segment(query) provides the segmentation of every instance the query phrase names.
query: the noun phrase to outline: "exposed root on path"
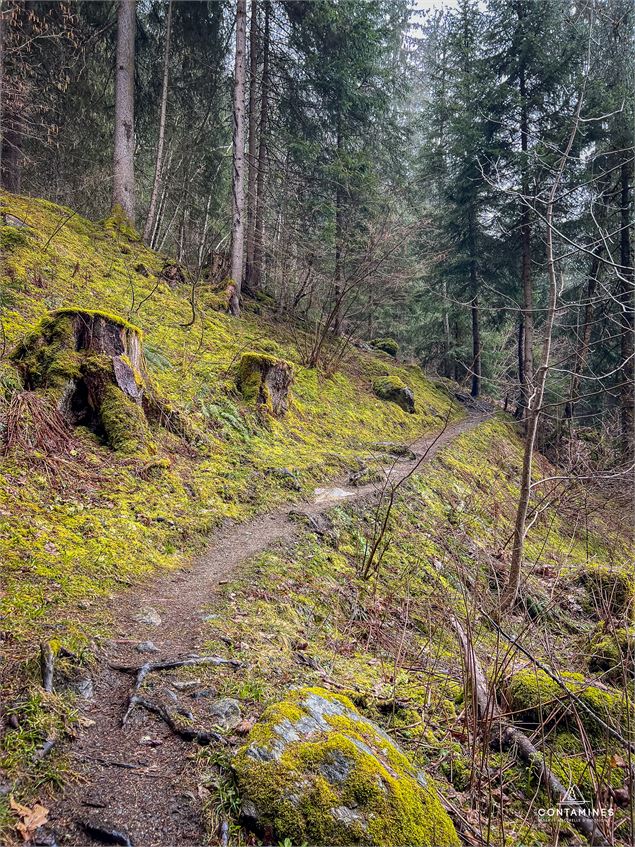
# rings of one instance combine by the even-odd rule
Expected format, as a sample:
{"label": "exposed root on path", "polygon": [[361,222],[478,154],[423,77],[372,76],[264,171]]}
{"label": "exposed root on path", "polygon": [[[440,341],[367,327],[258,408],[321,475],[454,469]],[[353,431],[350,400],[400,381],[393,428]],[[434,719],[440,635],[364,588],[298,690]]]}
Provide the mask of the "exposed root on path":
{"label": "exposed root on path", "polygon": [[157,671],[204,664],[219,665],[229,665],[235,668],[240,667],[242,663],[238,661],[215,656],[193,657],[182,660],[171,660],[163,662],[147,663],[139,667],[133,666],[111,665],[112,669],[127,673],[136,673],[135,682],[128,699],[127,708],[122,720],[122,726],[126,725],[131,714],[137,706],[159,716],[176,735],[189,742],[194,742],[202,746],[207,746],[213,741],[224,743],[223,737],[218,733],[209,730],[203,731],[182,723],[179,719],[179,715],[174,713],[162,704],[147,698],[139,693],[142,684],[149,673]]}

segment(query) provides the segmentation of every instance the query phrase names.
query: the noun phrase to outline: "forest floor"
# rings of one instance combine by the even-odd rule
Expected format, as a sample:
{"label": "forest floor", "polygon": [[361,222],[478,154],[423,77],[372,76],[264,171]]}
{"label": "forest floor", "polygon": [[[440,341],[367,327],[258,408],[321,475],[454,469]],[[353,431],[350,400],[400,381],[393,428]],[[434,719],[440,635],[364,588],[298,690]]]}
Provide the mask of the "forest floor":
{"label": "forest floor", "polygon": [[[140,666],[146,661],[163,662],[201,655],[208,607],[220,585],[244,562],[264,550],[281,545],[293,545],[300,528],[289,516],[297,512],[313,520],[341,501],[357,502],[379,498],[381,489],[375,482],[351,489],[342,478],[316,491],[313,500],[294,505],[292,513],[287,505],[242,524],[228,526],[216,534],[207,550],[187,567],[155,579],[141,589],[118,596],[112,609],[117,625],[114,637],[105,643],[94,680],[94,698],[82,708],[80,722],[84,726],[70,750],[70,766],[77,776],[51,810],[50,829],[60,844],[84,845],[96,843],[86,829],[95,826],[106,840],[110,831],[114,843],[130,843],[147,847],[200,844],[206,841],[202,798],[197,790],[197,771],[192,766],[192,744],[178,737],[158,718],[139,708],[133,720],[122,726],[135,676],[116,670],[115,666]],[[397,460],[389,471],[388,484],[394,486],[421,469],[441,449],[491,416],[483,405],[475,405],[465,419],[442,430],[437,436],[420,438],[410,446],[416,458]],[[157,650],[147,659],[135,647],[147,642],[150,638]],[[159,623],[141,622],[157,611]]]}

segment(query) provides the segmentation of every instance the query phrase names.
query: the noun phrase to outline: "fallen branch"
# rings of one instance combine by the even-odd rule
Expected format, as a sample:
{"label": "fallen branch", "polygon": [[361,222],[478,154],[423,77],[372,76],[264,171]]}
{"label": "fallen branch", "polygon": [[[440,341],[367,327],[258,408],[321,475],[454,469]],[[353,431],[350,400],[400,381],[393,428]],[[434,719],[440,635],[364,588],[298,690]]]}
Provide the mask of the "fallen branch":
{"label": "fallen branch", "polygon": [[519,761],[536,770],[540,781],[552,796],[557,799],[560,806],[573,812],[566,819],[581,832],[594,847],[608,847],[608,841],[594,819],[582,809],[579,802],[571,798],[570,792],[556,776],[545,761],[545,757],[523,732],[503,718],[494,697],[490,695],[484,674],[472,645],[457,618],[452,618],[452,623],[460,643],[476,712],[480,720],[489,724],[491,729],[497,728],[496,736],[503,748],[510,749]]}
{"label": "fallen branch", "polygon": [[49,693],[53,693],[54,659],[53,650],[48,642],[41,642],[40,647],[40,663],[42,682],[45,692]]}

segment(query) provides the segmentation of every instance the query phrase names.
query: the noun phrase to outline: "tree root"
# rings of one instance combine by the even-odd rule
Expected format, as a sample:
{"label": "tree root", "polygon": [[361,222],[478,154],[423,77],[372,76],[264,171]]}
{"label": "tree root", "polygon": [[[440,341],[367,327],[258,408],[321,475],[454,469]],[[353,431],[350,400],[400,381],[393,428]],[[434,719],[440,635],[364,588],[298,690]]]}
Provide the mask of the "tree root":
{"label": "tree root", "polygon": [[214,656],[192,657],[188,659],[152,663],[148,662],[139,667],[133,666],[111,665],[112,669],[127,673],[132,673],[136,674],[135,682],[129,697],[126,711],[122,719],[122,726],[125,726],[133,710],[138,706],[159,716],[175,734],[188,741],[193,741],[202,746],[209,745],[212,741],[224,742],[223,736],[213,731],[201,731],[189,726],[182,725],[179,721],[166,707],[161,704],[143,697],[139,692],[140,688],[148,674],[152,672],[202,664],[220,665],[227,664],[235,668],[240,667],[242,663],[238,661]]}
{"label": "tree root", "polygon": [[551,795],[556,798],[560,806],[572,812],[566,819],[581,832],[593,847],[608,847],[608,841],[594,819],[585,812],[578,801],[571,797],[571,792],[566,788],[549,767],[542,752],[537,748],[524,733],[503,718],[494,697],[490,694],[485,677],[472,645],[460,623],[456,618],[452,618],[452,623],[460,643],[465,667],[471,688],[474,709],[481,722],[487,726],[492,736],[503,748],[511,750],[518,761],[536,770],[540,781]]}

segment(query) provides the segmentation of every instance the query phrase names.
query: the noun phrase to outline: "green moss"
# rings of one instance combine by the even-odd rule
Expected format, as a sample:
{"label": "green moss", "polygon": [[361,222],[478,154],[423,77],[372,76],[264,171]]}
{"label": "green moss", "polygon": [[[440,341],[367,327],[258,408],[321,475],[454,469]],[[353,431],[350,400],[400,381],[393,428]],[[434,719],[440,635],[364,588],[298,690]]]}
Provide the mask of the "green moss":
{"label": "green moss", "polygon": [[142,457],[156,451],[156,446],[150,433],[143,409],[126,396],[113,384],[108,384],[105,388],[100,411],[101,421],[108,444],[115,450],[124,455]]}
{"label": "green moss", "polygon": [[393,338],[378,338],[371,341],[371,346],[388,354],[393,357],[396,357],[399,351],[399,345]]}
{"label": "green moss", "polygon": [[28,242],[28,233],[22,228],[0,225],[0,250],[13,250],[26,245]]}
{"label": "green moss", "polygon": [[133,224],[127,217],[124,212],[122,207],[117,203],[111,211],[111,213],[104,222],[104,226],[105,230],[113,235],[121,235],[133,242],[140,241],[140,236]]}
{"label": "green moss", "polygon": [[56,322],[57,318],[68,316],[72,317],[77,316],[84,316],[90,318],[101,318],[110,323],[114,324],[130,331],[136,334],[143,340],[143,333],[142,329],[115,313],[97,309],[88,309],[75,306],[71,306],[58,309],[51,313],[51,321]]}
{"label": "green moss", "polygon": [[269,412],[273,412],[272,398],[266,380],[268,374],[272,368],[277,368],[287,372],[292,379],[293,368],[290,363],[267,353],[247,352],[242,354],[237,368],[237,386],[246,401],[265,409]]}

